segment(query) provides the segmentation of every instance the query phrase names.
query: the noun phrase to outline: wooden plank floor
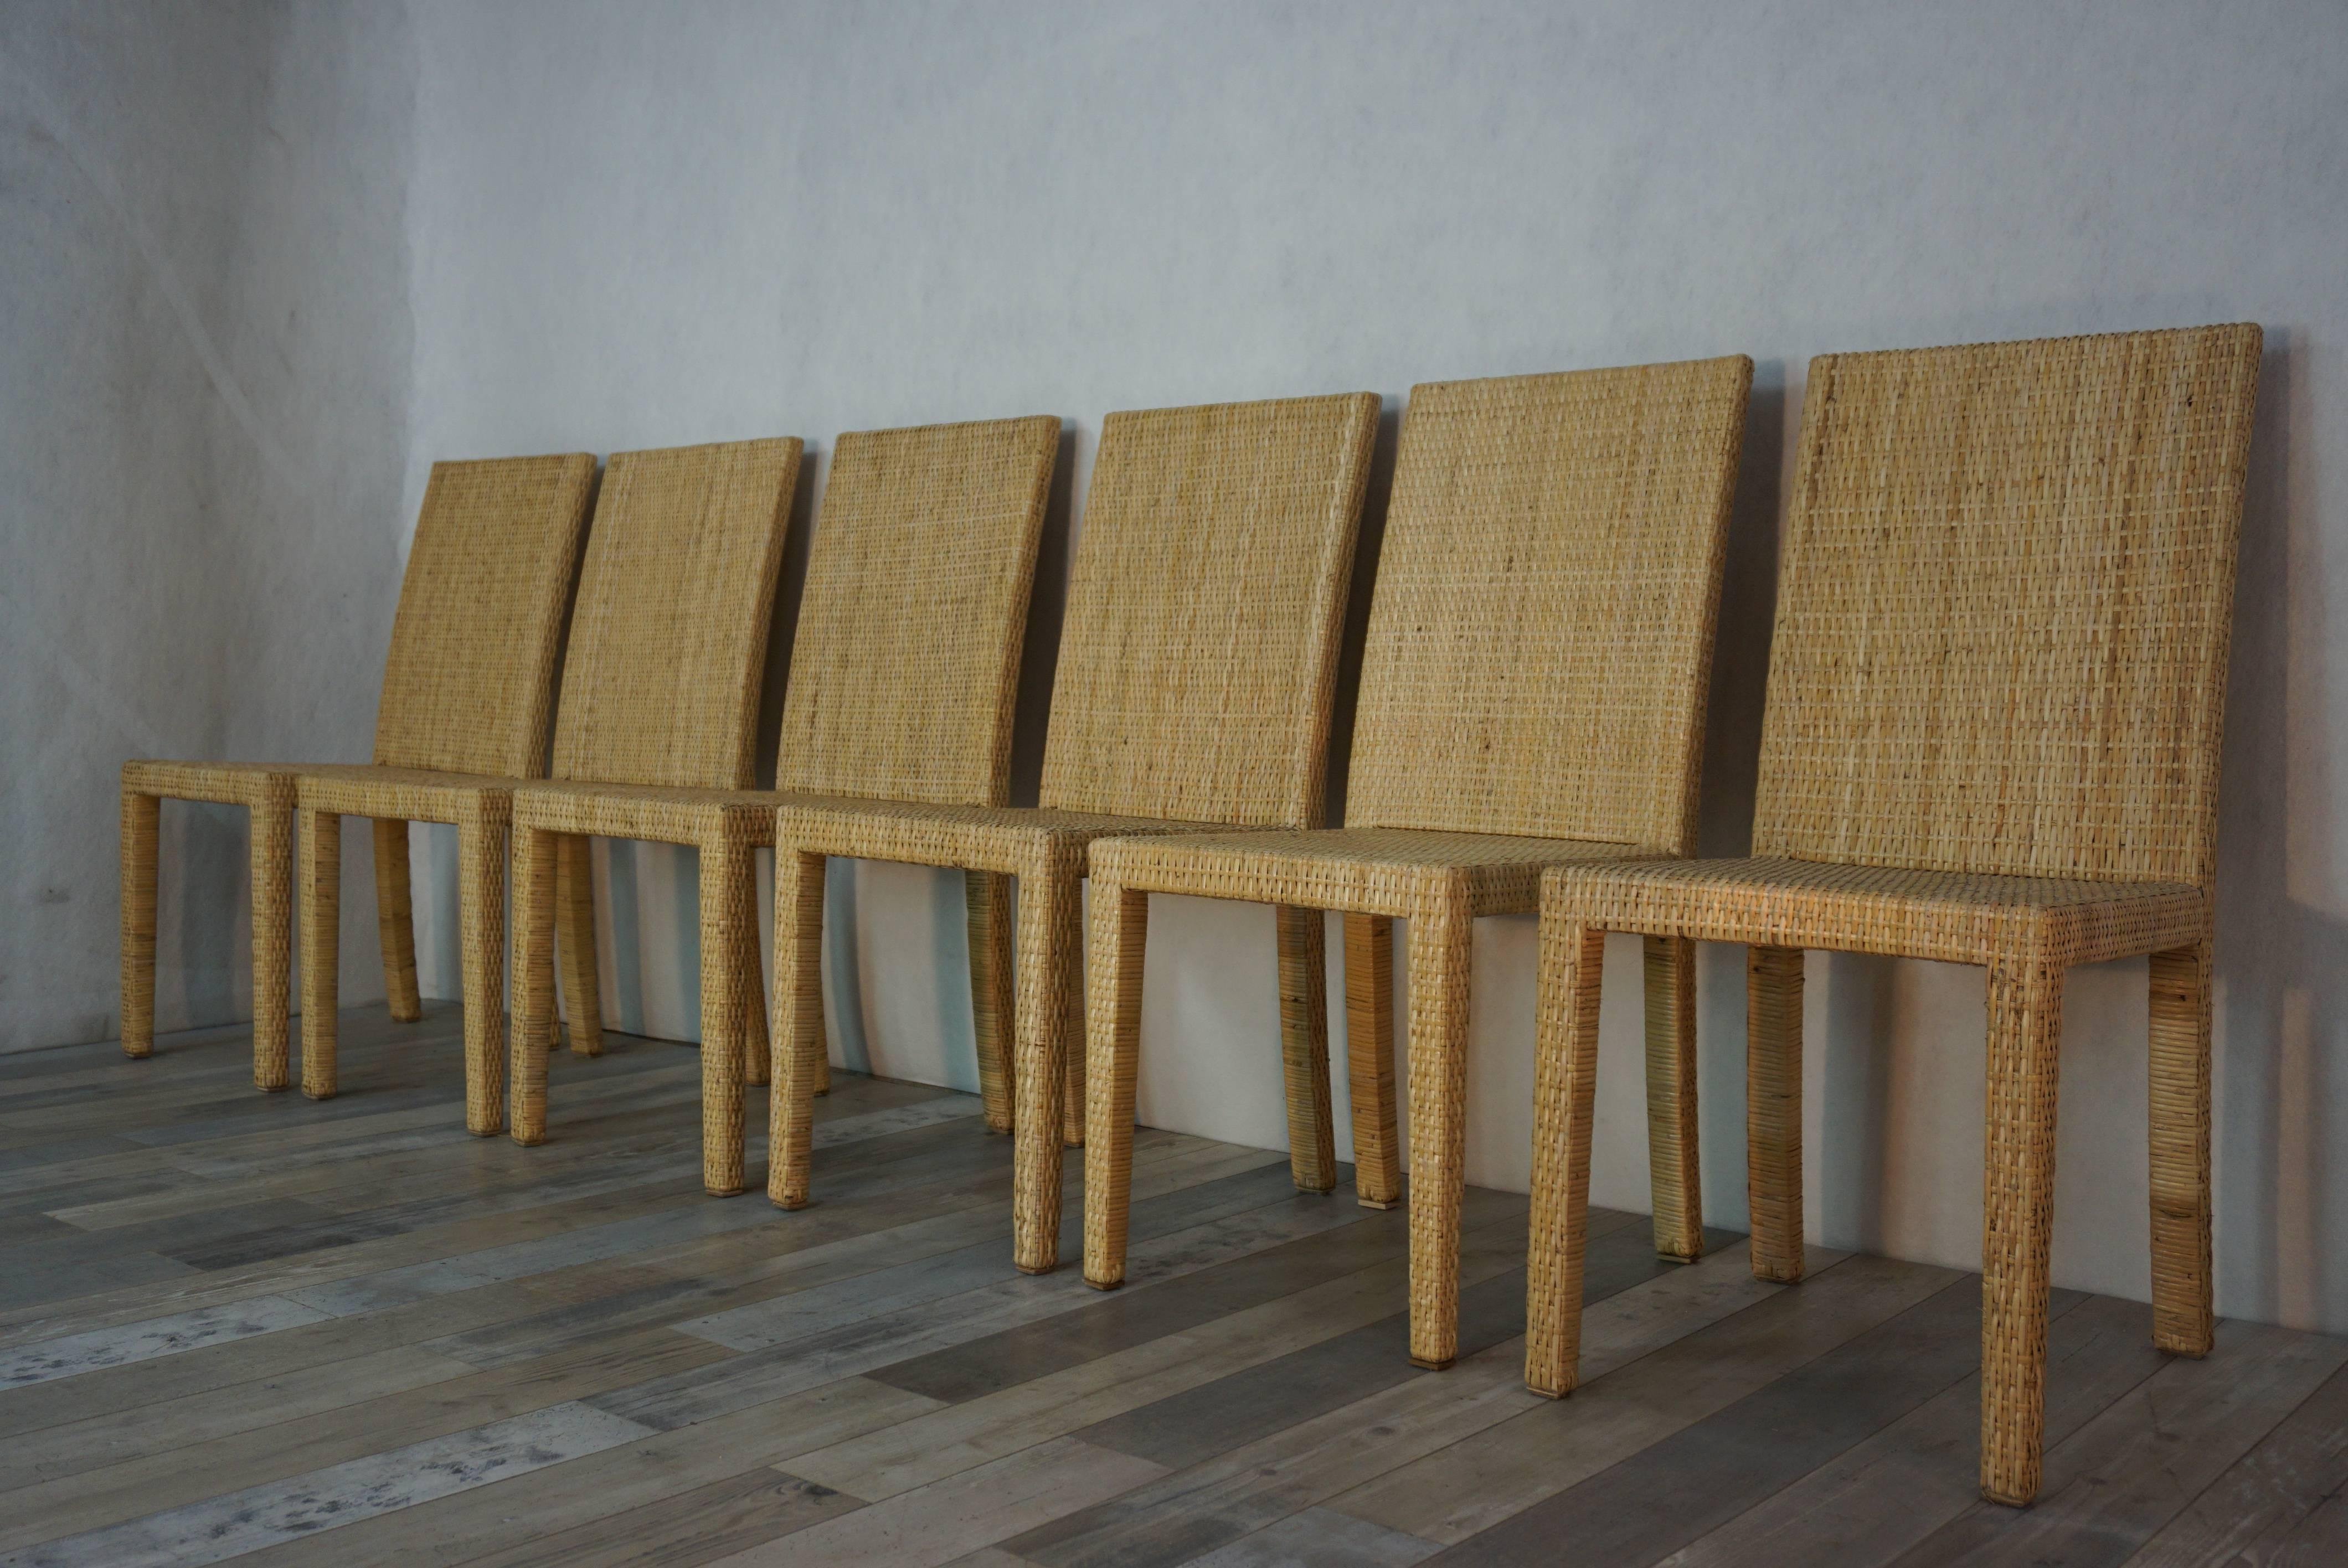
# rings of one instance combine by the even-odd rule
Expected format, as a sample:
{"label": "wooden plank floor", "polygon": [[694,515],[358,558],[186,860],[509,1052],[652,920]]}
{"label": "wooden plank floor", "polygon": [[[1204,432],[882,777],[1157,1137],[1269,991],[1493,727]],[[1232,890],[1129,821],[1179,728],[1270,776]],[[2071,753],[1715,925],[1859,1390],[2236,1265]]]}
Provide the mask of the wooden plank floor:
{"label": "wooden plank floor", "polygon": [[1520,1386],[1525,1199],[1477,1190],[1467,1200],[1461,1360],[1435,1375],[1405,1360],[1405,1215],[1293,1193],[1282,1155],[1155,1132],[1137,1135],[1131,1283],[1111,1295],[1009,1265],[1009,1140],[985,1135],[973,1097],[843,1074],[818,1111],[818,1203],[798,1214],[698,1190],[697,1059],[689,1049],[617,1036],[601,1061],[555,1060],[550,1142],[535,1150],[464,1134],[455,1008],[404,1027],[356,1009],[343,1020],[343,1096],[324,1104],[252,1091],[243,1030],[182,1034],[138,1064],[100,1045],[0,1060],[0,1564],[541,1564],[672,1563],[1141,1564],[2204,1563],[2348,1563],[2348,1341],[2230,1322],[2207,1362],[2170,1361],[2150,1349],[2148,1307],[2067,1293],[2054,1300],[2045,1492],[2026,1513],[1975,1501],[1978,1279],[1952,1270],[1819,1252],[1800,1287],[1756,1284],[1732,1235],[1693,1267],[1658,1264],[1642,1218],[1593,1214],[1583,1387],[1558,1403]]}

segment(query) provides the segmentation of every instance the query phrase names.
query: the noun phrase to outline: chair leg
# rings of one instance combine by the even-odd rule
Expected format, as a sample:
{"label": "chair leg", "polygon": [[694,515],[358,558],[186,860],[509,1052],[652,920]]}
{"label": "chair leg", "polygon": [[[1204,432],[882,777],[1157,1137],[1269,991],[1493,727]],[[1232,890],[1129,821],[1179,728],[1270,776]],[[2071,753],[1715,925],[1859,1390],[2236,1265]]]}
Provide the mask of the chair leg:
{"label": "chair leg", "polygon": [[[571,1053],[584,1058],[599,1057],[603,1050],[590,839],[586,835],[551,835],[554,874],[552,896],[556,942],[561,970],[563,1009],[568,1018]],[[551,1005],[545,1018],[543,1049],[552,1049],[556,1027]]]}
{"label": "chair leg", "polygon": [[752,855],[747,845],[720,838],[700,845],[701,1009],[702,1122],[705,1190],[714,1196],[732,1195],[744,1188],[743,1001],[747,988],[739,972],[743,948],[742,913],[750,902],[743,885],[753,877]]}
{"label": "chair leg", "polygon": [[[303,1093],[314,1100],[332,1099],[338,1091],[338,986],[341,815],[308,809],[299,814],[303,965]],[[270,1087],[256,1049],[256,1080],[265,1089]]]}
{"label": "chair leg", "polygon": [[1535,1393],[1561,1398],[1577,1384],[1582,1304],[1589,1174],[1605,935],[1601,929],[1546,917],[1541,923],[1537,991],[1537,1076],[1528,1279],[1526,1383]]}
{"label": "chair leg", "polygon": [[740,992],[738,1004],[741,1024],[738,1040],[742,1080],[746,1085],[767,1086],[772,1074],[766,981],[757,919],[757,892],[754,853],[747,845],[741,851],[747,871],[738,881],[739,907],[736,916],[736,941],[733,968]]}
{"label": "chair leg", "polygon": [[1751,947],[1747,954],[1748,1169],[1752,1270],[1756,1278],[1791,1284],[1804,1275],[1802,1136],[1803,951],[1795,948]]}
{"label": "chair leg", "polygon": [[1130,1198],[1131,1150],[1138,1071],[1138,1032],[1148,921],[1148,893],[1095,880],[1086,963],[1089,1007],[1087,1042],[1093,1056],[1088,1073],[1090,1141],[1086,1151],[1084,1272],[1086,1283],[1100,1290],[1117,1288],[1125,1279]]}
{"label": "chair leg", "polygon": [[505,1035],[505,877],[509,832],[506,823],[477,819],[458,824],[461,974],[466,1060],[468,1130],[479,1137],[504,1131],[507,1061]]}
{"label": "chair leg", "polygon": [[770,1093],[769,1200],[780,1207],[798,1210],[808,1202],[814,1068],[828,1052],[823,1026],[820,958],[827,860],[822,855],[800,853],[783,844],[776,849],[776,903],[774,917],[775,1082]]}
{"label": "chair leg", "polygon": [[157,875],[160,798],[126,789],[121,792],[120,887],[120,1044],[127,1058],[146,1058],[152,1054],[157,916]]}
{"label": "chair leg", "polygon": [[416,964],[410,878],[408,824],[400,819],[375,819],[372,823],[378,924],[389,1014],[395,1021],[414,1022],[422,1017]]}
{"label": "chair leg", "polygon": [[1446,886],[1414,910],[1410,925],[1408,1071],[1410,1076],[1410,1360],[1431,1370],[1447,1368],[1457,1357],[1459,1224],[1464,1190],[1464,1106],[1472,955],[1472,914],[1464,886]]}
{"label": "chair leg", "polygon": [[1018,900],[1016,1025],[1019,1058],[1014,1072],[1019,1099],[1014,1120],[1014,1264],[1023,1273],[1048,1273],[1057,1266],[1067,1082],[1071,1037],[1067,999],[1073,985],[1081,983],[1083,852],[1066,850],[1042,857],[1021,881]]}
{"label": "chair leg", "polygon": [[1066,962],[1059,968],[1063,1046],[1062,1142],[1065,1148],[1080,1148],[1086,1144],[1088,1105],[1086,1077],[1088,1066],[1086,979],[1082,938],[1083,917],[1081,881],[1076,902],[1065,917],[1068,933]]}
{"label": "chair leg", "polygon": [[2213,1341],[2210,1158],[2211,948],[2208,941],[2153,955],[2150,961],[2150,1191],[2152,1279],[2156,1346],[2164,1350],[2192,1357],[2208,1355]]}
{"label": "chair leg", "polygon": [[510,1030],[510,1135],[515,1143],[530,1146],[542,1143],[546,1135],[548,1060],[555,1030],[553,983],[560,899],[561,835],[525,826],[512,831],[513,997]]}
{"label": "chair leg", "polygon": [[254,1027],[254,1081],[263,1091],[283,1091],[289,1084],[290,1003],[295,809],[290,795],[249,808]]}
{"label": "chair leg", "polygon": [[1327,1037],[1325,923],[1321,910],[1282,906],[1276,907],[1280,1015],[1285,1098],[1293,1182],[1299,1191],[1319,1194],[1333,1192],[1336,1182]]}
{"label": "chair leg", "polygon": [[2059,964],[2034,958],[1992,965],[1989,974],[1983,1251],[1982,1491],[1989,1500],[2020,1507],[2034,1497],[2040,1482],[2061,1008],[2065,973]]}
{"label": "chair leg", "polygon": [[1391,1209],[1401,1201],[1402,1184],[1393,1063],[1392,922],[1388,917],[1348,913],[1344,919],[1349,1085],[1358,1203],[1366,1208]]}
{"label": "chair leg", "polygon": [[1704,1248],[1699,1147],[1694,944],[1684,938],[1648,936],[1643,942],[1646,1087],[1654,1242],[1658,1255],[1666,1260],[1693,1262],[1702,1258]]}
{"label": "chair leg", "polygon": [[992,1132],[1007,1133],[1013,1129],[1013,1052],[1006,1048],[1005,1032],[1013,1014],[1009,878],[994,873],[964,872],[964,879],[973,1017],[979,1076],[987,1128]]}

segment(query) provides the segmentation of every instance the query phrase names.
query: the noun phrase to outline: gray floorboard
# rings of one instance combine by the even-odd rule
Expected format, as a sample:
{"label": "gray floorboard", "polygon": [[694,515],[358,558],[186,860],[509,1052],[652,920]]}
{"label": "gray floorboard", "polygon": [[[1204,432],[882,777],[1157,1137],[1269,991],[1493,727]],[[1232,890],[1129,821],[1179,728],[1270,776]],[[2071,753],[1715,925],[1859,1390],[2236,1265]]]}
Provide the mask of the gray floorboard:
{"label": "gray floorboard", "polygon": [[143,1062],[98,1045],[0,1059],[0,1564],[578,1564],[743,1563],[1362,1568],[1573,1561],[1727,1568],[1775,1563],[2331,1563],[2348,1560],[2348,1341],[2230,1322],[2202,1363],[2155,1353],[2144,1305],[2057,1292],[2050,1339],[2045,1491],[2026,1513],[1977,1500],[1979,1279],[1955,1271],[1818,1252],[1802,1286],[1753,1282],[1737,1236],[1713,1232],[1698,1266],[1659,1262],[1643,1217],[1594,1210],[1586,1265],[1585,1383],[1570,1400],[1541,1401],[1522,1389],[1525,1198],[1471,1189],[1464,1205],[1459,1362],[1436,1374],[1406,1361],[1407,1214],[1294,1192],[1283,1155],[1140,1131],[1128,1286],[1100,1294],[1080,1279],[1082,1158],[1067,1162],[1061,1268],[1029,1277],[1010,1266],[1010,1140],[984,1134],[974,1096],[845,1074],[817,1110],[814,1203],[788,1214],[764,1200],[766,1091],[749,1094],[750,1193],[717,1201],[699,1192],[698,1053],[613,1033],[602,1059],[554,1059],[549,1143],[534,1150],[463,1133],[460,1013],[437,1003],[413,1026],[357,1008],[343,1020],[343,1093],[327,1103],[250,1089],[250,1034],[221,1028],[165,1038]]}

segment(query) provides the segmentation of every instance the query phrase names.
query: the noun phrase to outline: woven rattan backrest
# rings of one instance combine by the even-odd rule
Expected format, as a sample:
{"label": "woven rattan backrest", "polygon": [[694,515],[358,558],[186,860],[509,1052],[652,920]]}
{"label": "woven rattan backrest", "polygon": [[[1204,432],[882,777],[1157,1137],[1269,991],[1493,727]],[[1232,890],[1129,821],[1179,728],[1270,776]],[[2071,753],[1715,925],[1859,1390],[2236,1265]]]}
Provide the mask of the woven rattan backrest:
{"label": "woven rattan backrest", "polygon": [[998,805],[1005,799],[1016,685],[1035,555],[1057,447],[1059,420],[1039,417],[841,435],[836,446],[813,544],[794,643],[777,765],[777,788],[934,803]]}
{"label": "woven rattan backrest", "polygon": [[751,784],[759,689],[787,520],[801,450],[798,438],[613,454],[607,463],[572,615],[554,744],[553,778],[637,784],[741,788]]}
{"label": "woven rattan backrest", "polygon": [[1358,518],[1375,432],[1377,397],[1357,395],[1111,414],[1105,419],[1069,586],[1040,794],[1044,807],[1244,825],[1319,825],[1338,641]]}
{"label": "woven rattan backrest", "polygon": [[2261,342],[2257,326],[2233,325],[1814,359],[1782,563],[1755,832],[1756,853],[1927,869],[2208,884],[2213,873],[2217,770],[2242,487]]}
{"label": "woven rattan backrest", "polygon": [[540,776],[545,764],[555,669],[564,611],[585,526],[595,459],[586,453],[536,457],[435,463],[414,534],[386,660],[373,758],[378,764],[521,777]]}
{"label": "woven rattan backrest", "polygon": [[1677,854],[1694,849],[1706,685],[1730,508],[1752,364],[1735,356],[1684,364],[1427,384],[1414,388],[1405,423],[1367,638],[1346,811],[1347,824],[1632,843]]}

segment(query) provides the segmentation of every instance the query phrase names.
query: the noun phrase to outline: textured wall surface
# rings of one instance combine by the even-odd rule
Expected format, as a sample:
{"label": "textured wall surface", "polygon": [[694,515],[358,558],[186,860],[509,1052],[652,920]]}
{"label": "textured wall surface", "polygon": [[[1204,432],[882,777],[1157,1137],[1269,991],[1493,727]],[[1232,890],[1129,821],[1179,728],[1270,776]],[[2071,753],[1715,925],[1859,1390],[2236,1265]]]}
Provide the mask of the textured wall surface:
{"label": "textured wall surface", "polygon": [[[1032,792],[1070,540],[1101,415],[1111,408],[1372,389],[1393,421],[1413,382],[1744,352],[1757,363],[1707,744],[1704,847],[1745,846],[1768,640],[1776,528],[1808,356],[1819,352],[2252,319],[2267,329],[2226,752],[2219,949],[2219,1304],[2224,1312],[2348,1330],[2348,17],[2336,5],[423,5],[412,48],[382,45],[340,90],[400,121],[413,70],[414,159],[320,192],[302,222],[370,233],[386,212],[398,232],[358,252],[243,269],[219,202],[172,207],[168,169],[137,210],[239,327],[221,351],[260,390],[307,395],[264,426],[314,473],[376,450],[362,387],[410,364],[396,497],[330,516],[268,487],[226,405],[180,437],[217,497],[206,513],[177,492],[112,514],[184,532],[201,521],[236,542],[145,590],[183,595],[193,642],[155,639],[144,675],[85,628],[76,677],[180,747],[362,746],[373,692],[346,701],[322,672],[346,650],[371,681],[396,589],[395,535],[435,458],[793,435],[811,442],[779,637],[830,439],[839,429],[1054,412],[1071,421],[1038,589],[1019,722],[1022,778]],[[1812,1234],[1908,1257],[1978,1263],[1983,1020],[1978,972],[1921,964],[1813,958],[1808,993]],[[1142,1112],[1198,1132],[1281,1142],[1269,913],[1162,898],[1153,913]],[[2067,996],[2055,1274],[2061,1284],[2145,1295],[2144,965],[2075,976]],[[830,997],[843,1061],[969,1083],[959,888],[930,871],[865,865],[834,879]],[[78,307],[154,322],[137,352],[190,357],[72,373],[92,331],[44,326],[13,263],[7,385],[41,419],[104,424],[126,399],[210,396],[202,363],[101,213],[72,220],[122,281]],[[689,1036],[695,1028],[691,856],[625,846],[600,852],[609,1013],[623,1028]],[[1520,1187],[1528,1172],[1533,926],[1485,921],[1478,931],[1472,1177]],[[37,876],[8,876],[9,996],[28,962],[91,975],[72,1016],[40,1021],[46,1039],[108,1009],[110,792],[57,843],[77,879],[67,911],[32,906]],[[1742,955],[1704,949],[1700,980],[1709,1214],[1742,1223]],[[1635,944],[1609,965],[1594,1192],[1643,1208]],[[123,750],[156,746],[118,719],[67,717],[64,694],[11,716],[11,833],[18,769],[96,780],[38,797],[70,813]],[[305,321],[335,268],[396,270],[330,365],[315,342],[250,302],[303,299]],[[426,835],[420,869],[428,985],[453,992],[453,845]],[[340,613],[292,620],[259,583],[349,584]],[[20,73],[65,12],[10,12],[0,39]],[[84,138],[133,132],[172,99],[74,110]],[[253,96],[174,88],[225,146]],[[67,158],[22,127],[35,117],[6,77],[10,158]],[[287,25],[399,31],[399,13],[335,13]],[[119,462],[42,480],[61,490],[134,482]],[[195,13],[184,26],[250,32],[276,12]],[[285,684],[282,702],[231,687],[260,666]],[[311,344],[298,374],[266,364],[273,344]]]}
{"label": "textured wall surface", "polygon": [[[108,1038],[117,1031],[117,775],[125,756],[365,760],[398,578],[409,375],[407,198],[416,55],[403,8],[267,4],[165,5],[60,0],[0,10],[0,1048]],[[172,805],[164,811],[157,1020],[165,1029],[250,1017],[243,813],[225,806]],[[379,997],[367,840],[357,833],[346,856],[348,997]]]}

